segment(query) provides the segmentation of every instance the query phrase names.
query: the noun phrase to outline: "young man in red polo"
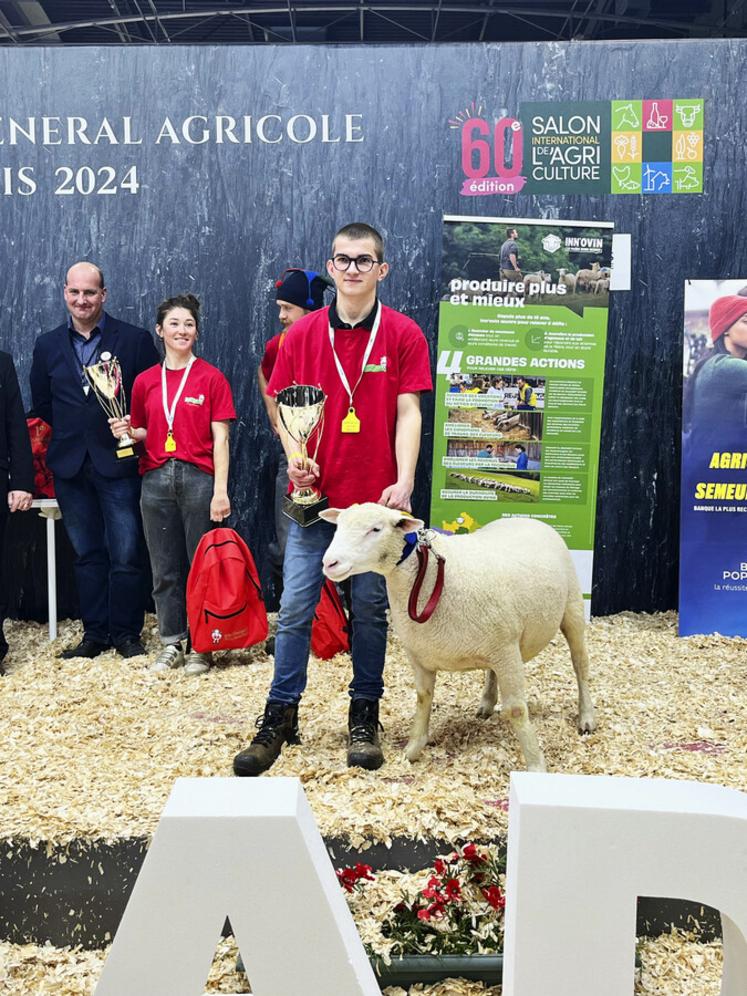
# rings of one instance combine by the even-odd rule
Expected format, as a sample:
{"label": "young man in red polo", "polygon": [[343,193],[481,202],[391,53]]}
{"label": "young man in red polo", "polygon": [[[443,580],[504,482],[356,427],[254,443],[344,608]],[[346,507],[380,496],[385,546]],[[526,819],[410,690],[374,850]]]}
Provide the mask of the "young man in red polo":
{"label": "young man in red polo", "polygon": [[[286,336],[266,392],[271,396],[293,384],[320,386],[325,394],[325,426],[316,460],[306,467],[293,442],[281,432],[291,482],[298,488],[315,486],[328,498],[330,507],[344,508],[355,503],[374,501],[394,508],[409,509],[421,436],[420,392],[433,387],[426,338],[415,322],[381,303],[376,292],[389,271],[381,235],[367,224],[355,223],[342,228],[335,237],[327,269],[337,288],[335,303],[296,322]],[[322,557],[334,534],[334,526],[321,520],[305,527],[292,520],[285,553],[284,584],[276,638],[274,676],[259,731],[250,746],[236,756],[233,769],[237,775],[257,775],[270,768],[285,742],[298,743],[298,707],[306,682],[312,620],[323,580]],[[385,580],[380,574],[368,573],[352,578],[352,679],[349,690],[347,765],[375,770],[384,762],[378,734],[387,633]]]}

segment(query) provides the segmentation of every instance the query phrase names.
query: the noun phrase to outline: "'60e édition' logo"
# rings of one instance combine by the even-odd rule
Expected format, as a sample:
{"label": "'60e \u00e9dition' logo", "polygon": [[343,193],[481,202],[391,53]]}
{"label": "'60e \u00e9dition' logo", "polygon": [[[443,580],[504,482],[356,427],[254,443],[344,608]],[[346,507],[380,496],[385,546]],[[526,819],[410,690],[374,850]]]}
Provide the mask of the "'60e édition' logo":
{"label": "'60e \u00e9dition' logo", "polygon": [[469,106],[449,120],[450,128],[461,130],[461,162],[464,178],[460,193],[465,196],[475,196],[493,194],[515,194],[522,190],[527,178],[521,175],[523,163],[523,138],[521,121],[511,117],[504,117],[491,124],[481,115],[483,108],[473,101]]}

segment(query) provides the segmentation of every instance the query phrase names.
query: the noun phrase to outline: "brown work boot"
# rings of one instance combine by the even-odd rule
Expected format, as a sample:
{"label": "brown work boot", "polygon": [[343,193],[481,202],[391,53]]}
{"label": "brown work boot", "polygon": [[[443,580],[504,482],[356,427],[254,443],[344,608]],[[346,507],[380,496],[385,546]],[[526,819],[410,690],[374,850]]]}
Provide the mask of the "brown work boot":
{"label": "brown work boot", "polygon": [[348,739],[347,766],[355,766],[370,770],[375,770],[381,767],[384,762],[383,754],[379,741],[379,701],[357,698],[351,700],[349,711],[348,724],[349,735]]}
{"label": "brown work boot", "polygon": [[234,774],[238,776],[256,776],[269,769],[278,757],[284,743],[295,744],[300,743],[298,732],[298,704],[291,705],[275,701],[267,701],[263,716],[258,717],[257,722],[258,732],[249,747],[237,754],[233,763]]}

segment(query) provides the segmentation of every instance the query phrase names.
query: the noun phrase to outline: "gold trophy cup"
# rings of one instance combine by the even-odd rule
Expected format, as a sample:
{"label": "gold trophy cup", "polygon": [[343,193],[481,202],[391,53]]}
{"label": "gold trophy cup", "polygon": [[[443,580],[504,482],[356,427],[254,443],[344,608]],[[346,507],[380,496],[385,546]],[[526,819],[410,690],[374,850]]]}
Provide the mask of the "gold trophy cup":
{"label": "gold trophy cup", "polygon": [[[323,430],[325,397],[321,388],[308,385],[293,385],[277,393],[276,400],[280,419],[287,434],[298,446],[305,465],[309,464],[308,442],[316,431],[316,444],[312,458],[315,462]],[[283,513],[303,527],[308,526],[319,520],[319,513],[328,507],[328,499],[320,493],[318,488],[312,486],[304,488],[295,488],[290,496],[285,497],[283,503]]]}
{"label": "gold trophy cup", "polygon": [[[119,361],[108,352],[104,352],[96,364],[84,367],[84,372],[89,384],[101,406],[109,418],[122,419],[126,416],[127,410],[126,398]],[[119,437],[116,455],[119,459],[136,458],[133,439],[126,433]]]}

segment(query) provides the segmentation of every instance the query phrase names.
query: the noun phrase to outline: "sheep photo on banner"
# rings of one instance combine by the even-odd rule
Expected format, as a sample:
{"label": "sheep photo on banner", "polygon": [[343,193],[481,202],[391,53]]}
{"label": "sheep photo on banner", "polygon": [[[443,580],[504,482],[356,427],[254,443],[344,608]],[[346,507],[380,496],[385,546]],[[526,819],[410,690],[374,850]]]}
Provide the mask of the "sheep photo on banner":
{"label": "sheep photo on banner", "polygon": [[570,548],[584,597],[587,619],[590,609],[599,452],[612,249],[612,222],[536,221],[512,218],[444,217],[443,273],[440,299],[431,524],[451,532],[470,532],[495,519],[516,516],[542,520],[556,529]]}
{"label": "sheep photo on banner", "polygon": [[747,278],[727,280],[698,280],[686,282],[683,348],[683,416],[681,502],[679,631],[682,636],[715,632],[730,636],[747,636],[744,595],[747,590],[747,551],[741,542],[747,511],[747,449],[744,442],[747,425],[747,314]]}

